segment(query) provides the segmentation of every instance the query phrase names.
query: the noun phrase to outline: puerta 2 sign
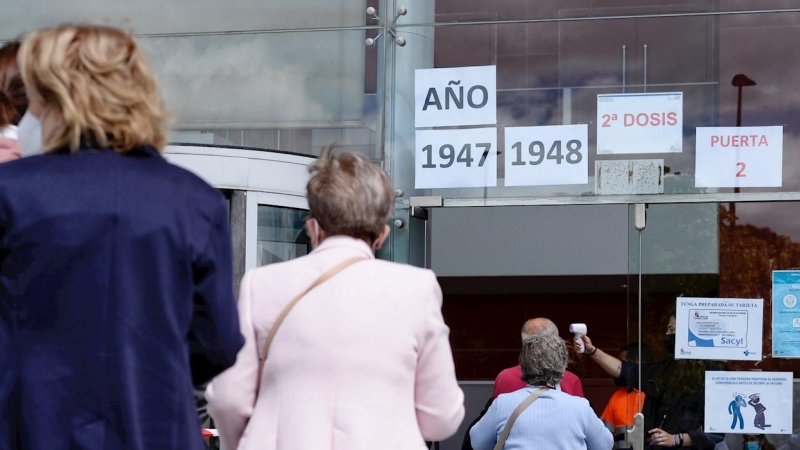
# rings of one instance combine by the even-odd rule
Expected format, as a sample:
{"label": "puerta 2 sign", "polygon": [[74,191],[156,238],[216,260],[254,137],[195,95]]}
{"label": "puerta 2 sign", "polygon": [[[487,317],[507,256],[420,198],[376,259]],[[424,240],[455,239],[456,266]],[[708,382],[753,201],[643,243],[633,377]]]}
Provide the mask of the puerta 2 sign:
{"label": "puerta 2 sign", "polygon": [[683,131],[683,92],[671,92],[667,93],[603,94],[597,95],[597,155],[614,154],[631,154],[682,153]]}
{"label": "puerta 2 sign", "polygon": [[696,131],[696,171],[695,181],[696,187],[782,187],[782,179],[783,128],[779,126],[767,126],[763,127],[698,127]]}
{"label": "puerta 2 sign", "polygon": [[763,299],[704,298],[695,298],[681,297],[677,299],[676,316],[676,334],[675,359],[733,360],[760,361],[762,357],[763,315]]}
{"label": "puerta 2 sign", "polygon": [[[415,73],[415,185],[417,189],[497,186],[497,152],[496,107],[496,66],[474,67],[431,69],[418,69]],[[493,125],[489,127],[466,129],[423,129],[419,128],[476,126]]]}

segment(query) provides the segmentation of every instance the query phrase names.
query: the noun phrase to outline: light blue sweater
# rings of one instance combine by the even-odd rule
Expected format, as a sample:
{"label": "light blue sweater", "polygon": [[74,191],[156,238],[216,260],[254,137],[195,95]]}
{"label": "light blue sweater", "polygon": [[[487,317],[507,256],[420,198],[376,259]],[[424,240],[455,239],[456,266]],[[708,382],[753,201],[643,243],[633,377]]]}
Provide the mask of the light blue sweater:
{"label": "light blue sweater", "polygon": [[[587,400],[550,389],[542,395],[520,415],[513,426],[503,450],[547,449],[552,450],[610,450],[613,445],[613,437],[593,411]],[[500,395],[492,404],[486,414],[470,431],[471,444],[475,450],[492,450],[508,419],[516,407],[537,388],[527,387],[511,393]]]}

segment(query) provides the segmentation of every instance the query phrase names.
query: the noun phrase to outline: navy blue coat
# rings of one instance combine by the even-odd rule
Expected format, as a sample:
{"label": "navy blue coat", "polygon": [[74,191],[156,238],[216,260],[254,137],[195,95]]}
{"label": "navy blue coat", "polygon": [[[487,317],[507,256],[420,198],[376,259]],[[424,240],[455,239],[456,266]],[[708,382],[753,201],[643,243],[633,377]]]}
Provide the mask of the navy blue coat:
{"label": "navy blue coat", "polygon": [[0,164],[0,449],[67,450],[146,450],[203,448],[192,387],[207,381],[233,364],[242,342],[233,294],[230,239],[226,204],[220,193],[192,174],[165,161],[154,149],[147,148],[123,155],[107,150],[64,151]]}

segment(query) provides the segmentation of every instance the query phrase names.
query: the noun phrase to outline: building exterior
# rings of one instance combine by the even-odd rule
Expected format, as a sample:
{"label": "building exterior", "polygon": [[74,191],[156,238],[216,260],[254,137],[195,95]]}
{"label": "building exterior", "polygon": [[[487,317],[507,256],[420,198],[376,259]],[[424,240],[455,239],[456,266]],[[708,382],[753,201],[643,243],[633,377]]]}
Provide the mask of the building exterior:
{"label": "building exterior", "polygon": [[[175,124],[167,157],[199,174],[229,195],[238,276],[246,269],[303,255],[310,249],[302,228],[306,167],[326,144],[337,141],[345,148],[366,154],[389,173],[398,192],[392,235],[381,258],[432,268],[440,278],[458,373],[468,397],[468,421],[475,417],[491,391],[491,381],[501,369],[516,364],[519,328],[527,317],[550,316],[566,336],[569,323],[586,322],[595,341],[610,352],[629,342],[642,341],[666,357],[661,340],[669,309],[679,297],[764,298],[763,362],[731,362],[729,369],[800,372],[796,359],[772,358],[772,271],[800,268],[800,47],[800,0],[685,0],[559,0],[277,0],[59,1],[29,0],[7,4],[0,19],[0,40],[13,39],[35,28],[65,22],[99,22],[124,27],[139,37],[158,73]],[[496,113],[493,122],[420,124],[420,96],[445,119],[480,100],[454,77],[437,104],[415,79],[420,69],[454,69],[492,66],[494,86],[484,86]],[[452,171],[467,165],[459,132],[472,128],[494,136],[482,182],[446,181]],[[614,387],[592,362],[577,356],[573,364],[595,409],[600,411]],[[563,157],[535,128],[515,146],[515,128],[578,125],[580,151],[564,140]],[[648,98],[680,101],[680,116],[653,116],[665,103],[638,110]],[[425,152],[420,141],[428,130],[443,138]],[[441,448],[460,448],[461,433]],[[563,169],[579,158],[581,167],[567,175]],[[435,170],[434,181],[420,182],[419,175]],[[519,177],[520,166],[541,171]],[[660,134],[659,127],[670,128],[672,139]],[[629,134],[637,126],[653,133]],[[722,128],[752,127],[743,132]]]}

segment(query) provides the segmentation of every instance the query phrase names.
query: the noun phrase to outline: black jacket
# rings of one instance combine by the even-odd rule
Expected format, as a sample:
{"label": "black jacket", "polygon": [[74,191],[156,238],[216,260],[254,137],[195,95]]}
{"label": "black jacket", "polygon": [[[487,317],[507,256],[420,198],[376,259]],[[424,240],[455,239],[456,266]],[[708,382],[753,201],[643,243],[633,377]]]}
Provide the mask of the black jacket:
{"label": "black jacket", "polygon": [[[723,435],[708,433],[703,432],[704,404],[704,387],[701,385],[681,395],[669,396],[663,389],[658,390],[659,378],[669,376],[670,372],[669,367],[674,361],[645,364],[642,367],[642,391],[646,394],[642,412],[645,419],[645,438],[649,437],[647,431],[658,427],[671,434],[685,433],[689,435],[694,445],[690,449],[705,450],[713,450],[716,444],[724,439]],[[637,387],[639,365],[625,361],[622,364],[620,377],[615,379],[616,385]],[[649,446],[648,449],[659,449],[659,446]]]}

